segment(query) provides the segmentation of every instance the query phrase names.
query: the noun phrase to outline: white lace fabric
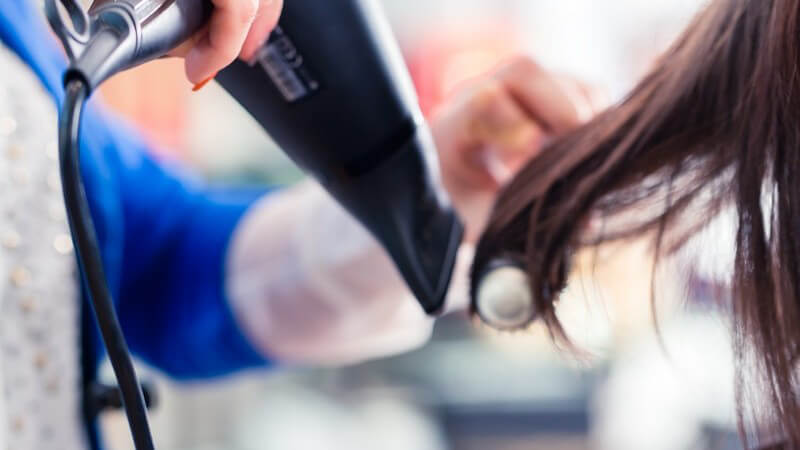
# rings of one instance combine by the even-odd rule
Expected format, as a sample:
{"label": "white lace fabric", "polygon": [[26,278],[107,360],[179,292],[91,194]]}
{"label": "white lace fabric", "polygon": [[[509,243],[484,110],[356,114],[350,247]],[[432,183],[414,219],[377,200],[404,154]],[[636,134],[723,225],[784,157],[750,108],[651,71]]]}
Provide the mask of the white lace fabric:
{"label": "white lace fabric", "polygon": [[[336,365],[349,364],[411,350],[425,343],[431,335],[433,320],[425,315],[385,252],[371,235],[314,182],[307,181],[285,191],[267,197],[253,207],[236,231],[229,257],[227,286],[232,307],[246,334],[263,354],[282,363],[305,365]],[[447,310],[463,309],[467,296],[467,270],[473,250],[465,245],[461,250],[447,303]]]}
{"label": "white lace fabric", "polygon": [[3,390],[0,399],[0,448],[20,450],[78,450],[87,448],[81,417],[81,402],[79,312],[77,281],[71,243],[62,202],[57,162],[56,131],[57,115],[52,101],[32,71],[12,52],[0,44],[0,180],[0,377]]}

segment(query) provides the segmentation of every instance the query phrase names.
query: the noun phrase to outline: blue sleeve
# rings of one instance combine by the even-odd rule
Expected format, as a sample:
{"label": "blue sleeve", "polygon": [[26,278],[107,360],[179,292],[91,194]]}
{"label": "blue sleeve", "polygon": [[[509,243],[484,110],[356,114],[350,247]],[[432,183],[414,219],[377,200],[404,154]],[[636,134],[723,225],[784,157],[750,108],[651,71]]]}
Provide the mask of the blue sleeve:
{"label": "blue sleeve", "polygon": [[[263,193],[216,191],[167,171],[149,158],[145,143],[136,135],[92,106],[84,117],[81,144],[81,165],[93,218],[97,229],[110,290],[115,296],[122,325],[132,350],[138,357],[178,378],[207,378],[247,368],[267,366],[267,361],[252,348],[240,331],[229,308],[224,289],[225,259],[232,232],[248,207]],[[50,39],[32,3],[21,0],[2,0],[0,11],[0,39],[28,62],[57,101],[62,101],[61,77],[66,65],[61,52]]]}
{"label": "blue sleeve", "polygon": [[123,126],[110,120],[102,120],[115,155],[106,156],[110,176],[116,178],[123,230],[118,283],[118,308],[121,322],[133,354],[178,379],[202,379],[226,374],[243,369],[267,366],[267,361],[246,340],[233,317],[225,292],[225,270],[228,248],[233,232],[244,213],[264,192],[214,189],[164,168],[151,158],[143,141]]}

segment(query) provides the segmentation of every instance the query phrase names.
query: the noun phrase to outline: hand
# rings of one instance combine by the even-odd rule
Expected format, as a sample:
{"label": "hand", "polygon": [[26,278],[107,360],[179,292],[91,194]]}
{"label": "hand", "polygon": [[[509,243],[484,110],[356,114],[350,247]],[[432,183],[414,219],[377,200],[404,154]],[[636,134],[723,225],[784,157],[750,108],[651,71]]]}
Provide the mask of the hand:
{"label": "hand", "polygon": [[208,26],[188,41],[172,52],[171,55],[185,57],[186,74],[190,82],[196,85],[206,82],[231,63],[238,57],[249,60],[266,40],[272,30],[276,25],[283,6],[283,0],[211,0],[215,8]]}
{"label": "hand", "polygon": [[597,112],[599,102],[596,93],[579,83],[563,78],[558,78],[543,69],[530,59],[521,56],[504,65],[484,79],[452,98],[433,113],[431,127],[438,148],[443,181],[450,194],[455,207],[465,221],[467,242],[473,242],[483,229],[498,190],[509,180],[524,163],[540,152],[548,138],[567,132],[589,119]]}

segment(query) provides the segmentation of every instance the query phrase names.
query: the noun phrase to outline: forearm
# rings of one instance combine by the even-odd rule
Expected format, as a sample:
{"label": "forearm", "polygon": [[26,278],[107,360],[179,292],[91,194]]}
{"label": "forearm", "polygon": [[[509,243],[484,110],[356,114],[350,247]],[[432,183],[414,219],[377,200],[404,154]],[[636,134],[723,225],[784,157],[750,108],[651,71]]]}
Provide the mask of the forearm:
{"label": "forearm", "polygon": [[[287,191],[267,197],[254,206],[237,229],[229,254],[227,288],[232,307],[246,334],[257,348],[273,359],[300,364],[343,364],[405,351],[419,346],[429,338],[432,328],[432,319],[426,317],[407,288],[387,255],[375,240],[316,184],[306,182]],[[452,297],[466,298],[462,289],[455,289]],[[458,286],[467,285],[455,278]]]}

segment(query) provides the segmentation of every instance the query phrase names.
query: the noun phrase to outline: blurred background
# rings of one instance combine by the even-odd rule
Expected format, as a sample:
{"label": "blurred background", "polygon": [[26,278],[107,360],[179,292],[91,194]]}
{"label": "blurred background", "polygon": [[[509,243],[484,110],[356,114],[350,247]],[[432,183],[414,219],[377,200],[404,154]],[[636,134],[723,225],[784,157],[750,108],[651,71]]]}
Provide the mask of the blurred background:
{"label": "blurred background", "polygon": [[[181,450],[221,449],[244,450],[392,450],[553,449],[668,450],[737,448],[734,415],[732,360],[724,312],[715,308],[717,288],[708,270],[679,262],[653,272],[646,243],[630,243],[583,255],[557,313],[582,352],[557,350],[543,329],[510,335],[494,333],[458,316],[438,321],[433,340],[425,347],[410,354],[343,369],[281,369],[243,375],[207,384],[178,386],[149,371],[146,377],[156,382],[161,400],[153,418],[159,448]],[[606,91],[611,98],[618,101],[705,2],[693,0],[382,0],[403,49],[426,115],[462,85],[488,71],[509,56],[525,52],[556,72],[573,75]],[[302,176],[246,114],[216,85],[192,94],[179,61],[161,61],[121,75],[107,84],[102,94],[110,107],[137,124],[160,151],[159,158],[188,166],[210,178],[233,183],[290,184]],[[132,449],[121,415],[104,417],[110,449]]]}

